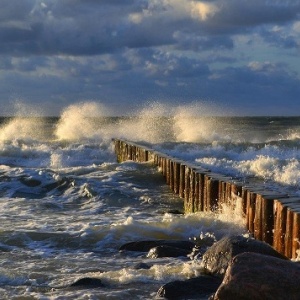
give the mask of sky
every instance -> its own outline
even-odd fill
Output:
[[[244,115],[300,115],[300,0],[209,0],[205,1],[185,0],[1,0],[0,23],[0,115],[13,114],[17,106],[23,105],[40,111],[45,115],[59,115],[68,106],[92,101],[108,107],[116,115],[131,114],[155,101],[171,107],[197,103],[216,108],[215,114]]]

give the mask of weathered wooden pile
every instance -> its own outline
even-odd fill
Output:
[[[245,185],[232,179],[232,178],[211,172],[211,171],[155,151],[145,146],[122,140],[114,140],[115,146],[115,152],[119,162],[130,160],[138,162],[153,162],[161,171],[172,191],[180,197],[184,199],[184,209],[185,213],[189,213],[203,211],[213,211],[222,209],[222,204],[225,204],[234,211],[237,206],[241,206],[244,215],[247,228],[253,235],[257,239],[266,242],[271,245],[279,252],[289,258],[297,258],[297,252],[300,248],[300,198],[290,197],[288,195],[266,190],[263,186],[253,185]]]

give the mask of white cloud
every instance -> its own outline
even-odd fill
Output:
[[[141,13],[130,13],[128,17],[129,21],[135,24],[138,24],[142,22],[143,18],[143,14]]]
[[[209,3],[194,1],[192,1],[190,5],[191,5],[191,14],[193,18],[199,19],[203,21],[217,13],[220,10],[217,5],[213,4],[214,3]]]
[[[300,21],[298,21],[294,23],[292,28],[295,33],[300,34]]]

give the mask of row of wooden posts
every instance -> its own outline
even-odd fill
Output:
[[[253,236],[257,239],[266,242],[274,247],[275,249],[289,258],[296,259],[300,246],[300,198],[293,197],[265,189],[263,186],[253,185],[248,185],[232,180],[232,178],[211,172],[211,171],[155,151],[145,146],[122,140],[114,140],[115,146],[115,152],[119,162],[130,160],[138,162],[151,162],[159,168],[173,192],[183,199],[185,213],[190,213],[202,211],[217,211],[222,209],[224,203],[234,211],[238,206],[245,218],[246,227]]]

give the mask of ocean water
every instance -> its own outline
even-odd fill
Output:
[[[67,107],[58,118],[42,117],[33,113],[26,117],[18,116],[1,119],[0,134],[0,299],[153,299],[160,286],[170,281],[187,279],[200,275],[199,261],[188,258],[147,258],[147,253],[135,252],[119,252],[119,247],[127,242],[149,239],[172,239],[195,240],[208,236],[217,240],[228,233],[247,234],[242,216],[227,212],[225,208],[222,213],[172,214],[173,210],[183,211],[182,200],[173,195],[165,183],[158,169],[149,163],[137,163],[131,162],[117,163],[112,138],[121,138],[150,145],[155,149],[200,165],[220,173],[247,181],[254,178],[272,189],[283,190],[287,193],[300,196],[300,166],[299,162],[300,132],[300,117],[213,117],[201,115],[201,109],[177,107],[173,110],[158,104],[142,109],[132,117],[107,117],[107,109],[93,102]],[[67,287],[83,277],[100,278],[106,287],[88,289]],[[149,264],[150,269],[135,269],[136,265],[141,262]]]

